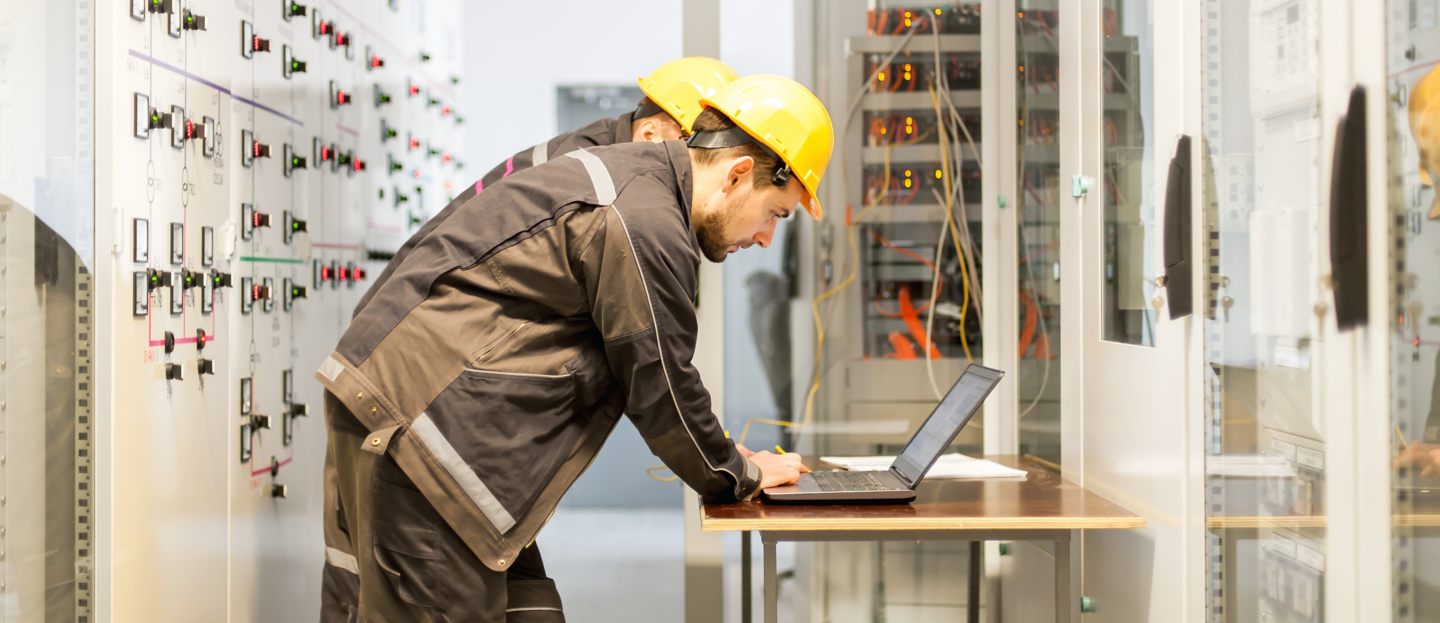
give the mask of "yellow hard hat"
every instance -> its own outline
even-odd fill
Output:
[[[737,124],[756,142],[778,157],[785,165],[776,175],[782,186],[792,175],[801,182],[809,196],[804,202],[806,209],[815,220],[820,221],[823,213],[817,198],[819,184],[830,159],[834,141],[834,131],[828,112],[818,98],[801,84],[779,75],[751,75],[736,80],[714,95],[700,100],[701,105],[714,108]],[[710,147],[724,147],[740,144],[730,140],[723,143],[711,142]],[[692,141],[692,146],[707,146]]]
[[[686,57],[666,63],[647,76],[638,79],[639,86],[651,103],[671,116],[688,134],[695,119],[701,111],[700,98],[711,96],[728,84],[739,78],[739,74],[726,64],[716,59],[705,57]]]

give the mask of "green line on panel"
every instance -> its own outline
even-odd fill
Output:
[[[290,258],[275,258],[252,256],[241,256],[240,260],[247,262],[265,262],[276,263],[299,264],[303,264],[305,260]]]

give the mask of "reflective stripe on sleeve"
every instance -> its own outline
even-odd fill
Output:
[[[427,414],[422,413],[411,425],[410,430],[416,435],[485,515],[499,532],[503,535],[517,523],[510,514],[494,496],[437,428]]]
[[[581,161],[590,177],[597,196],[597,204],[604,206],[612,205],[617,195],[613,181],[606,167],[598,157],[583,149],[579,149],[565,155]]]
[[[538,166],[548,161],[548,141],[536,145],[533,149],[532,156],[532,166]]]

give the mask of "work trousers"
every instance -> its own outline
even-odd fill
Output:
[[[389,456],[362,448],[369,432],[337,398],[326,392],[325,409],[329,436],[327,473],[333,468],[335,492],[327,492],[326,527],[327,561],[322,578],[322,623],[380,622],[389,623],[564,623],[563,608],[553,580],[547,577],[537,545],[524,548],[508,571],[499,572],[487,569]]]

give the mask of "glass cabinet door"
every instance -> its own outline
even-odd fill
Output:
[[[1102,241],[1102,338],[1107,341],[1144,346],[1155,346],[1156,309],[1150,305],[1155,291],[1156,254],[1154,145],[1154,45],[1149,2],[1138,0],[1106,0],[1102,12],[1103,49],[1101,83],[1104,94],[1102,124],[1103,161],[1101,195],[1103,215]]]
[[[1205,317],[1206,429],[1207,609],[1211,621],[1275,621],[1312,623],[1323,620],[1325,561],[1325,432],[1316,406],[1323,386],[1317,382],[1316,342],[1320,337],[1321,317],[1315,313],[1320,280],[1316,224],[1321,215],[1320,190],[1329,172],[1320,163],[1323,130],[1319,96],[1322,3],[1316,0],[1203,0],[1202,11],[1203,176],[1208,252]]]
[[[1017,418],[1019,453],[1059,465],[1061,461],[1061,284],[1061,246],[1060,208],[1063,191],[1060,172],[1060,60],[1059,29],[1061,17],[1058,0],[1017,0],[1016,31],[1017,179],[1014,191],[1017,207],[1018,289]]]
[[[1435,186],[1440,167],[1440,64],[1440,38],[1435,3],[1391,0],[1387,4],[1387,117],[1390,230],[1391,310],[1389,314],[1391,426],[1393,464],[1391,501],[1395,518],[1392,541],[1393,620],[1398,622],[1435,621],[1440,613],[1440,507],[1440,401],[1440,315],[1440,207]]]
[[[94,3],[0,1],[0,622],[94,621],[93,571],[96,559],[95,462],[93,366],[95,291],[94,221]]]

